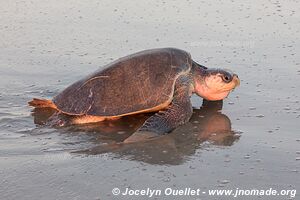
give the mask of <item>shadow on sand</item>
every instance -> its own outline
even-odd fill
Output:
[[[150,164],[167,165],[178,165],[188,160],[190,156],[194,155],[197,149],[205,148],[207,145],[226,146],[231,146],[240,137],[231,128],[231,121],[226,115],[221,113],[223,102],[219,101],[214,102],[204,101],[200,109],[194,109],[192,118],[188,123],[180,127],[171,133],[155,139],[143,142],[128,144],[123,144],[122,141],[131,135],[134,131],[140,127],[143,123],[152,114],[146,114],[124,117],[119,120],[113,121],[106,121],[98,123],[72,126],[61,129],[60,133],[70,133],[83,132],[92,137],[91,142],[94,144],[92,148],[82,150],[74,151],[72,153],[88,155],[98,155],[106,153],[110,153],[115,158],[124,158],[130,160],[135,160],[145,162]],[[33,111],[34,121],[37,125],[43,125],[54,111],[50,109],[36,109]]]

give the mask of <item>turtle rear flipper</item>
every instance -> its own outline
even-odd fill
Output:
[[[50,100],[44,99],[33,98],[33,100],[29,101],[28,104],[30,106],[32,106],[36,108],[50,108],[57,109],[56,105]]]

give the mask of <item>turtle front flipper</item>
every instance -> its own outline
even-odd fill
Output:
[[[164,135],[170,132],[179,126],[189,121],[192,115],[192,107],[190,99],[191,93],[192,88],[191,79],[188,75],[182,75],[176,80],[174,93],[172,102],[166,109],[158,112],[146,120],[141,128],[140,128],[128,138],[123,143],[130,143],[139,141],[148,140],[154,138],[158,136]]]

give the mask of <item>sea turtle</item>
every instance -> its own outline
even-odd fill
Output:
[[[50,107],[58,111],[48,120],[51,125],[59,125],[87,123],[117,119],[124,116],[142,113],[151,112],[156,113],[149,117],[144,123],[135,133],[123,142],[130,142],[137,141],[146,136],[147,138],[162,135],[170,132],[177,127],[187,122],[190,118],[192,114],[192,107],[190,99],[192,92],[207,100],[220,100],[225,98],[231,90],[238,86],[240,82],[237,75],[229,71],[221,69],[209,69],[193,61],[190,54],[183,50],[172,48],[160,48],[142,51],[119,59],[90,75],[76,82],[61,92],[51,100],[41,99],[34,99],[28,103],[33,107],[42,108]]]

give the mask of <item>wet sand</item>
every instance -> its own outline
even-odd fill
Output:
[[[223,0],[213,3],[202,1],[129,1],[92,1],[86,2],[76,0],[47,2],[39,1],[4,1],[0,3],[0,181],[0,199],[133,199],[128,196],[114,197],[111,192],[113,188],[118,187],[123,191],[128,187],[135,189],[163,189],[169,187],[181,189],[187,187],[204,190],[213,189],[296,189],[300,192],[299,166],[300,162],[300,91],[300,1],[250,1],[244,2]],[[194,115],[189,123],[179,128],[172,133],[157,140],[141,144],[125,145],[116,144],[130,135],[148,116],[142,115],[123,119],[119,121],[56,129],[40,125],[48,113],[42,113],[27,106],[27,102],[34,97],[51,98],[71,83],[118,58],[141,50],[160,47],[175,47],[187,50],[197,62],[209,67],[222,67],[231,69],[241,77],[241,86],[222,102],[210,103],[204,102],[203,108],[201,99],[193,95]],[[289,196],[255,197],[239,197],[239,199],[289,199]],[[176,197],[180,199],[217,199],[206,195],[195,197]],[[156,199],[173,199],[173,197],[160,196]],[[220,199],[233,199],[223,195]],[[298,193],[294,199],[300,198]]]

